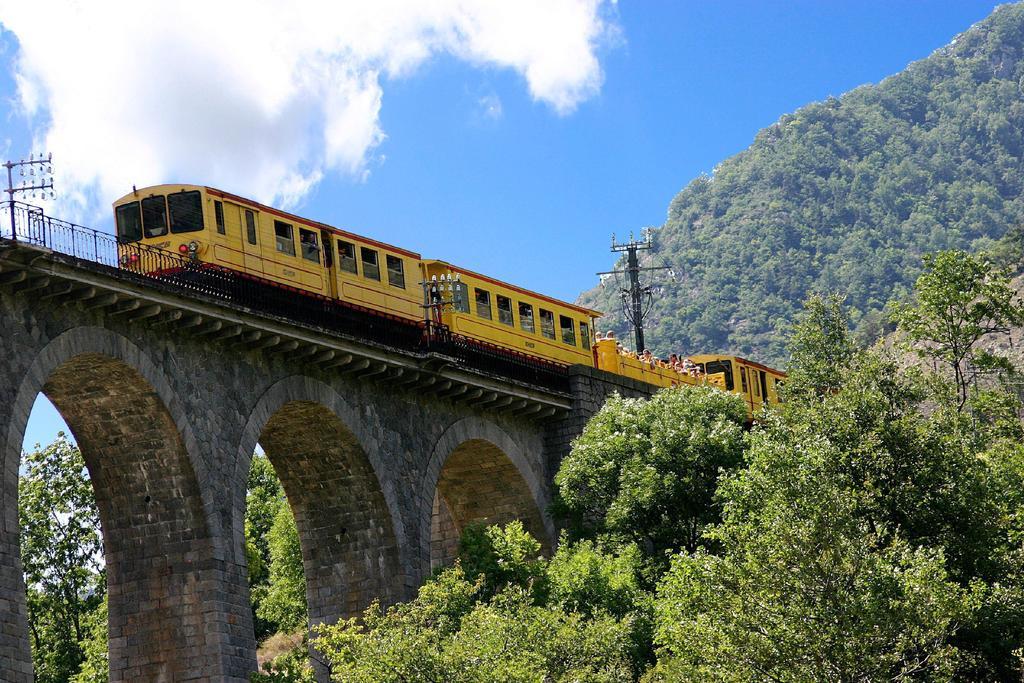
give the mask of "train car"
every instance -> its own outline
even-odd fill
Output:
[[[594,320],[600,316],[599,312],[562,301],[438,260],[424,261],[425,279],[459,283],[452,293],[452,305],[443,307],[436,320],[458,334],[560,364],[583,364],[593,366],[593,338]]]
[[[693,368],[692,372],[680,372],[661,362],[649,363],[640,358],[620,352],[616,339],[606,339],[596,342],[595,362],[598,368],[661,387],[709,385],[741,396],[747,405],[748,413],[751,417],[760,413],[764,406],[780,403],[779,390],[786,376],[783,372],[737,356],[706,354],[690,356],[689,360]]]
[[[136,190],[113,203],[118,240],[123,245],[139,243],[189,256],[205,265],[238,271],[278,284],[412,320],[422,320],[422,297],[418,283],[421,257],[416,253],[285,212],[214,188],[191,185],[159,185]]]
[[[747,404],[749,413],[753,415],[760,413],[763,407],[780,403],[779,390],[786,377],[786,373],[741,357],[710,354],[700,354],[689,357],[701,373],[720,374],[723,379],[724,390],[739,394]]]
[[[603,370],[661,387],[672,387],[684,385],[693,386],[708,384],[725,389],[725,379],[722,373],[707,374],[702,372],[682,373],[663,363],[649,363],[640,358],[622,353],[618,348],[616,339],[602,339],[595,343],[595,355],[596,367]]]

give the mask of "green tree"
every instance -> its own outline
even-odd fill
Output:
[[[787,397],[795,397],[803,394],[822,395],[839,390],[843,370],[849,366],[854,354],[854,346],[849,329],[844,305],[845,297],[834,293],[824,297],[816,294],[805,300],[803,317],[794,325],[790,340],[791,359],[787,369],[788,376],[786,383]]]
[[[459,559],[464,572],[469,578],[481,581],[481,597],[488,598],[512,585],[527,590],[537,589],[539,595],[543,595],[544,585],[535,585],[543,580],[545,564],[539,555],[541,544],[526,531],[519,520],[515,520],[503,527],[471,523],[461,533],[459,545]]]
[[[745,469],[728,476],[718,488],[724,519],[707,533],[719,554],[687,553],[674,560],[671,578],[661,585],[659,616],[660,669],[666,677],[735,680],[805,680],[818,667],[854,678],[905,677],[998,681],[1019,676],[1020,662],[1014,651],[1024,645],[1021,548],[1015,487],[1024,475],[1014,441],[994,429],[981,439],[968,415],[923,401],[932,395],[917,373],[879,352],[858,353],[840,377],[839,389],[815,401],[795,402],[753,431]],[[736,678],[730,679],[730,660],[747,661]]]
[[[565,683],[584,680],[596,683],[626,683],[634,679],[628,656],[629,625],[603,614],[587,620],[577,613],[567,613],[557,608],[535,606],[526,590],[512,589],[498,595],[490,603],[478,605],[463,619],[460,630],[444,650],[445,676],[442,680],[467,683],[556,681]]]
[[[684,388],[662,390],[649,400],[627,399],[613,396],[589,422],[555,477],[560,499],[559,512],[568,517],[577,536],[585,538],[608,535],[624,543],[637,543],[649,557],[661,562],[664,551],[697,547],[706,524],[717,521],[719,512],[713,498],[720,472],[741,465],[746,411],[739,397],[710,388]]]
[[[622,682],[636,680],[630,657],[632,623],[628,618],[619,620],[603,612],[589,617],[557,606],[537,604],[537,597],[532,591],[512,582],[491,597],[484,596],[483,575],[475,582],[468,581],[459,564],[433,577],[420,589],[417,599],[385,609],[374,603],[362,617],[319,628],[316,646],[330,666],[332,680],[354,683],[434,683],[440,681],[459,683],[562,681]]]
[[[603,548],[588,539],[571,544],[564,534],[558,549],[550,561],[546,570],[547,604],[568,614],[577,614],[586,619],[610,616],[620,621],[627,631],[629,640],[628,651],[634,673],[638,678],[653,662],[653,596],[647,588],[643,555],[634,544],[611,549]]]
[[[316,683],[316,678],[314,670],[310,663],[308,647],[304,645],[289,651],[264,664],[261,671],[250,675],[250,683]]]
[[[464,618],[476,605],[481,582],[468,582],[460,567],[456,566],[443,571],[421,587],[416,599],[384,609],[376,602],[364,612],[361,620],[352,619],[327,627],[318,627],[317,649],[324,653],[331,666],[332,679],[354,682],[370,682],[401,681],[412,682],[445,680],[446,665],[442,651],[445,643],[450,641],[458,631]]]
[[[90,624],[93,613],[103,602],[105,579],[99,516],[85,464],[78,449],[61,433],[52,445],[24,454],[22,475],[19,481],[19,519],[21,530],[21,556],[28,592],[29,623],[36,680],[42,683],[69,680],[78,670],[85,657],[85,643],[92,635]]]
[[[963,587],[949,576],[942,548],[915,547],[903,538],[898,527],[885,525],[864,511],[873,504],[863,499],[837,464],[850,458],[822,433],[792,433],[779,426],[755,436],[748,468],[723,482],[724,520],[709,532],[723,550],[717,557],[702,551],[678,555],[659,587],[657,605],[658,675],[665,680],[760,681],[953,680],[961,653],[950,642],[962,624],[972,619],[982,598],[981,586]]]
[[[86,626],[87,638],[82,644],[84,659],[78,672],[70,679],[72,683],[107,683],[109,678],[108,637],[108,618],[107,601],[105,598],[102,603],[86,617]]]
[[[247,483],[246,510],[246,522],[251,530],[249,535],[262,560],[263,566],[268,566],[270,561],[269,535],[279,509],[286,499],[283,488],[269,459],[263,452],[257,451],[253,456]]]
[[[1009,271],[994,269],[990,263],[961,251],[948,251],[924,257],[925,270],[915,284],[915,304],[896,306],[894,316],[901,330],[923,355],[944,363],[952,373],[960,410],[967,404],[972,378],[971,365],[984,367],[1005,366],[1005,360],[989,352],[979,353],[977,345],[985,336],[1009,333],[1010,325],[1024,322],[1024,312],[1011,285]]]
[[[267,612],[260,607],[270,589],[271,548],[270,543],[271,530],[281,509],[288,507],[283,488],[269,459],[263,452],[257,451],[253,456],[247,483],[246,512],[244,528],[251,600],[253,611],[256,640],[261,641],[278,630],[278,623],[261,616]]]
[[[586,539],[574,544],[563,534],[558,550],[548,564],[546,575],[550,603],[570,612],[577,612],[587,616],[602,612],[621,618],[636,610],[643,601],[644,595],[642,576],[642,555],[635,546],[626,546],[614,552],[604,551],[595,543]]]
[[[268,534],[268,542],[270,555],[269,574],[269,589],[257,608],[258,616],[276,626],[278,630],[289,632],[304,627],[307,622],[306,585],[298,531],[289,506],[285,504],[280,506],[275,515],[273,524]]]

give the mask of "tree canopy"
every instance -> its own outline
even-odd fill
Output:
[[[649,400],[611,398],[590,421],[555,475],[561,510],[581,539],[608,535],[622,542],[641,543],[655,558],[668,549],[697,547],[705,524],[717,520],[718,513],[713,497],[720,470],[737,467],[742,461],[743,437],[746,409],[739,397],[707,387],[664,390]]]
[[[968,400],[970,383],[974,378],[974,368],[1006,367],[1007,359],[976,347],[979,342],[990,335],[1008,333],[1013,325],[1024,322],[1024,309],[1011,285],[1010,272],[1005,269],[997,270],[984,260],[961,251],[955,250],[924,256],[925,270],[915,282],[915,302],[896,306],[893,316],[908,339],[920,354],[940,361],[950,369],[958,397],[958,406],[962,409]]]

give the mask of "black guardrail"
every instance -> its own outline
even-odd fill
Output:
[[[205,263],[191,257],[138,243],[120,243],[113,235],[45,215],[41,208],[19,202],[4,202],[0,207],[0,238],[40,246],[75,259],[79,265],[143,284],[159,285],[260,314],[273,316],[333,333],[382,344],[400,350],[416,353],[433,352],[452,358],[463,366],[516,381],[561,392],[568,392],[568,376],[566,368],[505,349],[453,334],[446,327],[413,322],[232,270]]]

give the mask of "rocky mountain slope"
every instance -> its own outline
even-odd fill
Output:
[[[906,293],[919,272],[922,253],[956,247],[977,250],[1005,249],[1024,222],[1024,4],[1005,5],[937,51],[878,84],[859,87],[837,98],[810,104],[760,131],[748,149],[722,162],[711,176],[696,177],[671,202],[665,224],[655,232],[655,248],[644,260],[673,266],[678,280],[661,294],[647,323],[649,346],[656,352],[722,350],[784,365],[786,332],[803,299],[812,291],[846,292],[858,333],[870,337],[880,330],[885,303]],[[604,327],[626,334],[614,280],[581,294],[580,302],[608,312]]]

